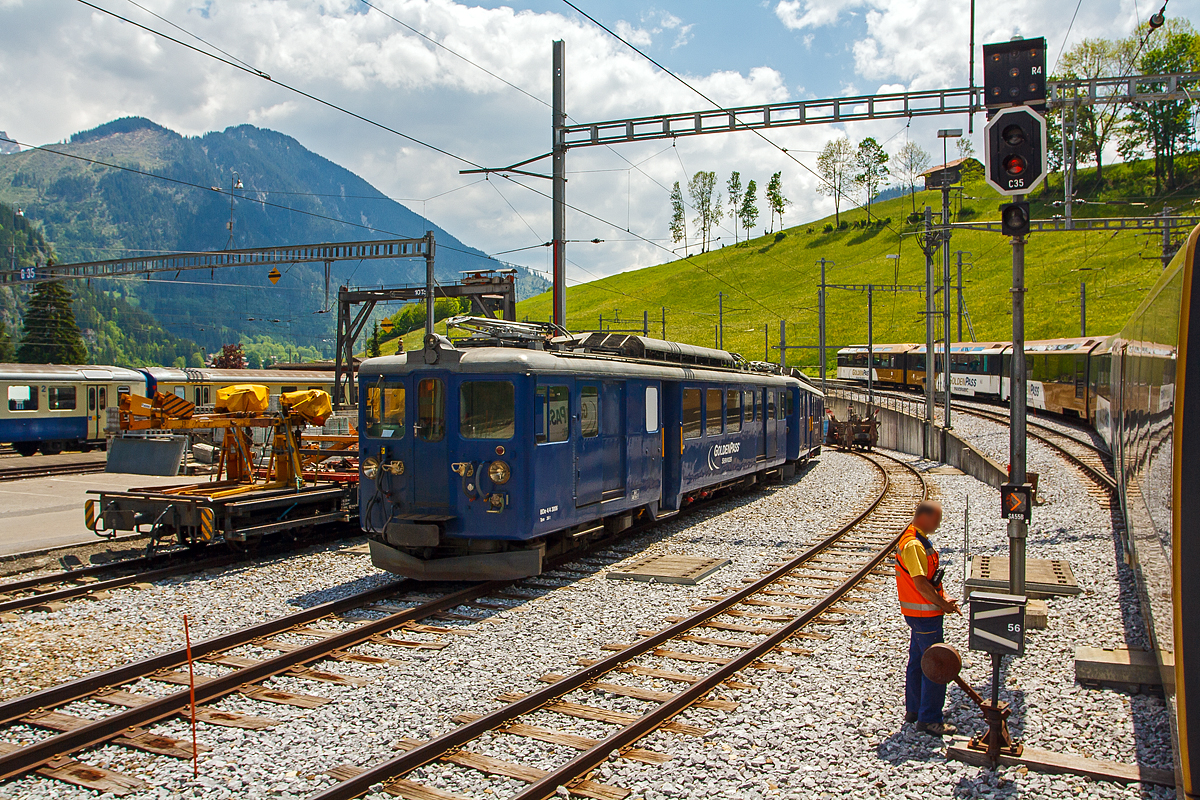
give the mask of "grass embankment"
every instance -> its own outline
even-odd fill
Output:
[[[615,328],[641,327],[643,311],[649,312],[651,336],[662,336],[662,307],[666,308],[666,338],[705,346],[713,346],[719,293],[724,291],[724,347],[754,359],[764,358],[764,326],[772,346],[778,344],[780,319],[786,320],[789,345],[817,345],[817,297],[821,258],[827,259],[826,278],[830,284],[874,284],[874,334],[876,342],[924,341],[924,296],[917,293],[894,293],[881,287],[892,284],[925,285],[925,259],[915,236],[918,226],[907,221],[913,209],[913,198],[903,197],[874,204],[871,219],[891,219],[887,226],[868,221],[864,209],[842,213],[843,229],[833,229],[833,217],[802,224],[745,243],[571,287],[566,298],[569,329],[596,329],[601,314]],[[1087,333],[1104,335],[1116,331],[1160,273],[1160,233],[1125,231],[1032,234],[1026,247],[1026,334],[1029,339],[1080,335],[1080,283],[1087,286]],[[978,341],[1011,339],[1011,246],[999,233],[955,231],[950,246],[954,282],[958,250],[964,251],[964,301]],[[1159,199],[1145,197],[1154,190],[1148,161],[1105,167],[1103,186],[1095,186],[1093,170],[1079,171],[1076,194],[1096,201],[1133,200],[1146,205],[1089,203],[1075,208],[1075,218],[1146,215],[1160,212],[1164,203],[1186,214],[1195,210],[1196,188]],[[830,288],[827,297],[827,342],[830,348],[867,341],[867,293]],[[961,200],[951,203],[954,221],[998,220],[998,205],[1006,201],[980,179],[968,180]],[[1061,177],[1055,175],[1032,202],[1032,217],[1040,220],[1061,213]],[[548,292],[518,304],[518,319],[548,319],[552,297]],[[819,360],[815,349],[789,351],[788,364],[810,367]],[[914,203],[919,211],[927,204],[940,211],[940,192],[919,192]],[[420,331],[405,337],[405,347],[420,347]],[[934,259],[939,283],[942,263],[940,252]],[[971,338],[965,318],[962,338]]]

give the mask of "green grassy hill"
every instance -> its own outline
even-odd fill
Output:
[[[917,226],[909,223],[913,198],[903,197],[876,203],[871,216],[891,220],[887,226],[867,226],[862,208],[841,214],[844,230],[832,230],[833,217],[791,227],[771,236],[570,288],[567,297],[568,327],[573,330],[595,329],[602,314],[606,323],[618,317],[634,324],[613,322],[612,327],[640,327],[643,311],[649,311],[651,336],[662,336],[662,307],[666,309],[666,338],[701,345],[713,346],[719,292],[725,292],[724,347],[754,359],[764,358],[764,325],[772,345],[778,344],[780,318],[786,320],[790,345],[817,345],[817,298],[821,257],[829,260],[827,279],[830,284],[925,284],[925,260],[915,238]],[[1160,234],[1127,232],[1034,233],[1026,245],[1028,339],[1079,335],[1079,286],[1086,282],[1088,334],[1114,333],[1160,272]],[[1011,246],[1000,233],[964,232],[955,232],[949,249],[966,251],[963,274],[965,303],[978,341],[1011,339]],[[1075,207],[1075,218],[1154,214],[1161,211],[1164,200],[1144,197],[1153,191],[1152,163],[1140,162],[1105,167],[1103,187],[1093,186],[1091,171],[1079,171],[1077,195],[1099,201],[1117,197],[1146,204],[1089,204]],[[874,295],[875,342],[924,341],[924,295],[879,290]],[[827,344],[832,347],[867,341],[867,294],[830,289],[827,304]],[[977,177],[967,180],[961,203],[952,204],[955,221],[998,219],[998,205],[1006,201]],[[1061,177],[1056,174],[1031,205],[1034,219],[1062,213],[1051,201],[1062,196]],[[518,304],[518,319],[549,319],[551,298],[549,292]],[[1197,194],[1194,184],[1188,194],[1176,192],[1165,203],[1190,214]],[[813,366],[818,360],[816,349],[788,352],[790,365]],[[915,199],[917,210],[928,204],[940,211],[940,192],[919,192]],[[942,265],[940,253],[934,258],[939,279]],[[419,345],[419,336],[405,339],[407,346]],[[964,338],[971,338],[964,320]]]

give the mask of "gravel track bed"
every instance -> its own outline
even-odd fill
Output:
[[[638,629],[661,629],[665,615],[682,614],[703,595],[741,587],[740,578],[759,574],[766,565],[800,549],[860,511],[880,486],[877,468],[854,456],[830,452],[793,482],[734,497],[619,543],[619,547],[570,566],[590,573],[556,571],[522,584],[518,591],[535,598],[504,611],[463,610],[486,617],[484,622],[459,624],[471,635],[439,637],[449,644],[441,651],[411,651],[371,644],[355,650],[398,660],[396,667],[325,661],[313,667],[370,681],[365,687],[341,686],[281,676],[266,683],[271,687],[335,698],[335,702],[310,710],[256,701],[241,695],[227,697],[215,706],[286,721],[264,732],[200,725],[200,740],[214,749],[201,755],[201,781],[193,783],[189,763],[115,747],[101,747],[81,754],[79,759],[139,777],[156,788],[131,797],[303,797],[331,780],[321,773],[340,764],[370,765],[393,754],[392,743],[403,737],[423,739],[452,729],[454,714],[487,712],[501,705],[495,698],[505,691],[528,692],[545,685],[537,678],[548,672],[567,674],[577,669],[576,659],[603,657],[603,643],[636,641]],[[657,552],[728,558],[733,562],[696,587],[606,580],[602,571],[615,564]],[[25,778],[0,787],[0,796],[31,798],[84,798],[94,793],[36,778]],[[490,788],[497,794],[518,788],[519,784],[444,765],[427,767],[461,790]],[[610,725],[540,711],[530,723],[600,738],[611,732]],[[645,710],[639,701],[588,692],[580,701],[630,711]],[[291,568],[274,591],[289,597],[309,589],[316,576],[303,580]],[[190,738],[188,722],[176,718],[152,727],[155,733]],[[708,667],[661,659],[661,669],[700,675]],[[367,569],[367,559],[336,555],[350,571]],[[257,649],[248,645],[236,654],[254,658]],[[518,738],[505,736],[502,746],[511,748]],[[674,692],[679,684],[665,683],[659,689]]]
[[[499,693],[534,691],[545,672],[571,673],[578,658],[602,658],[601,644],[636,641],[638,629],[661,629],[665,615],[682,615],[702,597],[741,588],[741,577],[756,575],[859,511],[878,485],[873,466],[834,451],[789,485],[729,499],[684,520],[672,521],[572,567],[594,574],[560,571],[523,583],[519,591],[535,598],[496,612],[460,608],[487,621],[436,624],[459,628],[470,635],[428,637],[449,642],[441,651],[407,651],[370,643],[355,650],[401,661],[393,667],[326,661],[312,666],[371,682],[365,687],[340,686],[293,677],[276,677],[266,685],[335,699],[321,708],[303,709],[231,695],[212,707],[275,718],[283,724],[258,732],[200,724],[200,741],[213,749],[200,757],[201,779],[193,782],[188,763],[115,747],[98,747],[79,758],[144,779],[155,787],[132,798],[300,798],[331,782],[322,771],[341,764],[369,765],[394,755],[398,739],[431,737],[451,729],[454,714],[492,711]],[[740,703],[735,711],[693,707],[676,721],[711,729],[702,737],[658,731],[637,745],[673,756],[665,765],[610,758],[592,779],[632,789],[631,798],[1027,797],[1170,798],[1175,792],[1003,769],[996,773],[944,759],[944,743],[903,724],[903,682],[909,630],[898,614],[892,579],[878,579],[844,624],[816,627],[833,638],[792,640],[812,656],[775,652],[768,660],[795,670],[748,669],[737,677],[755,689],[722,689],[709,697]],[[1016,704],[1014,732],[1033,747],[1170,768],[1170,731],[1161,699],[1076,687],[1072,659],[1075,646],[1144,645],[1130,570],[1119,562],[1111,518],[1084,493],[1080,477],[1031,443],[1031,469],[1042,469],[1045,504],[1036,509],[1028,543],[1029,557],[1068,558],[1085,594],[1049,600],[1050,629],[1030,632],[1025,658],[1007,661],[1002,698]],[[995,491],[967,476],[930,475],[932,492],[946,504],[946,521],[937,540],[947,566],[947,592],[961,596],[963,511],[970,496],[972,552],[1006,552],[1005,526],[995,515]],[[654,552],[726,557],[734,561],[698,587],[609,581],[602,574],[610,565]],[[526,784],[436,762],[408,776],[437,788],[479,798],[510,796]],[[472,751],[546,770],[562,764],[578,751],[525,738],[490,734],[469,746]],[[0,788],[0,798],[84,798],[95,793],[29,777]],[[991,678],[987,657],[966,651],[964,619],[947,620],[948,641],[965,654],[967,680],[982,690]],[[524,723],[602,739],[613,726],[540,710]],[[564,699],[628,713],[644,713],[648,705],[636,699],[584,690]],[[983,730],[978,714],[956,687],[950,693],[948,719],[967,734]],[[616,672],[604,681],[674,693],[682,684]],[[637,663],[683,674],[704,675],[711,666],[651,657]],[[156,732],[188,739],[188,722],[175,718],[152,728]],[[670,648],[712,655],[737,653],[731,648],[680,642]],[[701,635],[730,641],[753,636],[712,630]],[[86,700],[78,710],[89,717],[102,713],[104,707]],[[247,645],[235,654],[252,657],[272,653]],[[163,694],[176,688],[142,681]],[[21,732],[34,739],[45,736],[33,728]],[[336,557],[364,566],[366,558]]]
[[[356,539],[252,563],[177,575],[155,583],[148,589],[120,588],[111,590],[111,596],[101,600],[78,599],[55,612],[27,611],[14,615],[14,621],[0,623],[0,699],[8,699],[68,680],[184,646],[183,615],[187,613],[193,642],[352,594],[396,578],[371,566],[368,556],[339,552],[364,540]]]

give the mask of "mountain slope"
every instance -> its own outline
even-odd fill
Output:
[[[873,204],[873,216],[887,219],[887,225],[868,224],[862,208],[841,214],[845,229],[835,231],[832,216],[741,244],[569,288],[567,326],[573,330],[596,329],[603,314],[606,328],[641,328],[643,311],[649,312],[651,336],[661,336],[664,306],[667,338],[712,347],[718,322],[718,293],[724,293],[724,346],[752,358],[778,361],[778,350],[765,351],[765,339],[777,346],[780,318],[787,320],[789,345],[809,348],[788,352],[788,364],[811,367],[817,363],[819,259],[825,258],[827,283],[854,286],[874,285],[874,338],[876,342],[924,342],[924,295],[916,292],[893,292],[882,287],[893,284],[925,286],[925,258],[916,241],[917,225],[907,222],[912,210],[928,204],[940,211],[941,193],[919,192],[915,198],[901,197]],[[1080,283],[1086,283],[1088,334],[1111,334],[1134,309],[1160,272],[1161,233],[1101,232],[1034,233],[1026,246],[1027,299],[1026,328],[1028,339],[1080,335]],[[951,243],[952,281],[956,279],[957,251],[964,251],[964,301],[978,341],[1011,339],[1011,248],[1006,237],[990,232],[955,231]],[[831,287],[827,294],[827,343],[830,349],[867,341],[867,292]],[[977,176],[965,185],[963,201],[953,203],[954,220],[998,220],[997,206],[1005,201]],[[1127,198],[1153,180],[1150,162],[1106,166],[1104,176]],[[1082,205],[1075,210],[1075,217],[1159,214],[1163,201],[1146,198],[1145,205]],[[1032,204],[1033,218],[1044,219],[1062,212],[1051,202],[1061,195],[1061,177]],[[545,320],[550,316],[550,294],[520,303],[517,318]],[[1173,207],[1192,208],[1189,197],[1177,194],[1166,201]],[[1092,171],[1080,170],[1077,186],[1089,186]],[[935,255],[935,273],[940,287],[943,257]],[[970,324],[964,319],[963,338],[970,340]],[[951,336],[958,338],[955,318]]]
[[[52,149],[150,172],[205,187],[218,186],[228,191],[236,170],[245,188],[235,192],[233,248],[419,236],[432,229],[439,244],[435,269],[440,280],[457,280],[461,271],[504,266],[382,194],[362,178],[312,152],[290,137],[246,124],[198,137],[184,137],[142,118],[124,118],[72,136],[71,142]],[[154,179],[39,151],[0,156],[0,199],[24,206],[28,218],[42,225],[61,262],[106,259],[130,253],[223,249],[228,242],[229,197],[225,194]],[[331,351],[334,315],[324,312],[324,278],[322,265],[293,265],[276,287],[268,283],[263,267],[228,268],[212,276],[197,272],[120,282],[110,289],[152,315],[170,330],[212,350],[243,335],[266,335]],[[339,285],[378,285],[425,281],[422,259],[335,264],[331,276],[331,296]],[[524,297],[545,289],[544,279],[523,270],[517,283]]]

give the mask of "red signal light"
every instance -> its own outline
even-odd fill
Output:
[[[1002,163],[1003,168],[1008,176],[1019,176],[1024,174],[1027,168],[1027,160],[1021,155],[1014,154],[1006,157]]]

